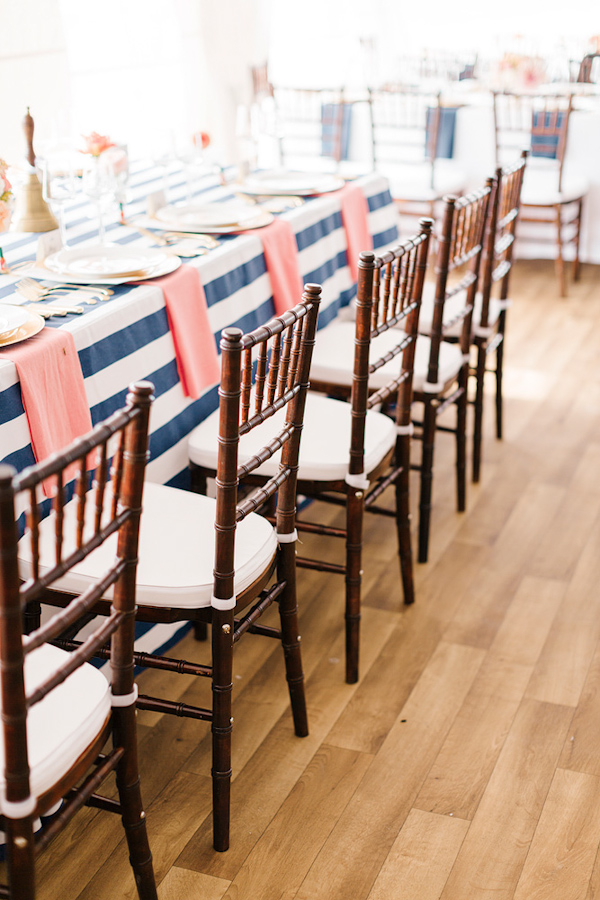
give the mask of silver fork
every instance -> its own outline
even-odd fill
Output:
[[[90,293],[84,297],[78,289],[72,290],[70,286],[64,287],[45,287],[36,282],[31,279],[23,279],[15,285],[16,291],[27,299],[33,302],[38,302],[42,300],[56,296],[55,292],[58,291],[62,294],[74,294],[88,305],[95,305],[98,300],[109,300],[111,296],[101,295],[96,295],[96,288],[84,288]]]
[[[108,288],[84,285],[79,285],[67,283],[58,283],[47,286],[42,284],[30,277],[23,277],[16,285],[16,289],[20,290],[21,286],[29,288],[31,292],[36,291],[42,298],[50,293],[54,291],[63,291],[67,290],[72,291],[87,291],[91,293],[99,295],[106,299],[113,295],[114,291]]]

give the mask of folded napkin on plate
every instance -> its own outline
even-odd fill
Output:
[[[303,286],[298,263],[298,250],[295,235],[289,222],[279,217],[271,224],[255,232],[261,239],[266,266],[270,280],[276,315],[280,315],[293,307],[301,300]]]
[[[358,185],[352,184],[346,184],[338,194],[340,198],[342,221],[346,233],[348,265],[354,282],[358,282],[358,264],[360,252],[373,250],[373,243],[368,224],[368,215],[369,211],[367,199]]]
[[[198,270],[191,265],[182,265],[173,273],[144,283],[150,285],[158,285],[163,291],[168,319],[175,349],[177,370],[184,394],[192,399],[199,398],[206,388],[220,381],[220,365],[214,337],[209,320],[205,295]]]
[[[71,333],[63,329],[46,329],[19,345],[8,347],[1,351],[1,356],[14,362],[19,377],[23,403],[29,426],[33,451],[36,461],[42,461],[51,454],[63,449],[76,438],[89,431],[92,425],[80,362]],[[74,477],[78,468],[75,464],[67,470],[67,479]],[[44,483],[44,492],[50,496],[49,486]]]

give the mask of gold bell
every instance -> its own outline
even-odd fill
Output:
[[[27,180],[17,189],[12,223],[10,227],[10,231],[29,232],[47,232],[58,228],[58,223],[43,197],[42,186],[35,171],[30,171]],[[28,108],[26,116],[24,117],[23,124],[27,145],[27,160],[32,170],[35,165],[35,155],[33,149],[33,136],[34,124]]]

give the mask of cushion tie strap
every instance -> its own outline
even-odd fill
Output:
[[[236,599],[235,595],[230,598],[225,599],[217,598],[213,595],[211,598],[211,607],[218,610],[225,611],[230,610],[235,608],[236,604]]]
[[[114,708],[124,708],[135,704],[138,697],[138,687],[137,683],[134,683],[133,690],[127,694],[111,694],[111,706]]]
[[[37,807],[37,800],[32,794],[30,796],[20,801],[9,801],[3,796],[0,804],[2,813],[6,817],[10,819],[19,819],[24,818],[33,814]]]
[[[278,543],[281,544],[293,543],[298,540],[298,534],[295,528],[294,531],[289,533],[277,533],[276,535]]]
[[[362,473],[354,474],[347,473],[345,476],[345,482],[351,487],[363,490],[368,490],[371,484],[363,471]]]
[[[407,435],[412,436],[414,433],[414,427],[413,423],[410,423],[406,425],[396,425],[396,432],[398,436],[402,436]]]

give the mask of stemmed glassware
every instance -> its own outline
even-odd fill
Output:
[[[68,149],[48,149],[45,156],[39,163],[42,175],[42,189],[44,199],[50,203],[57,217],[62,245],[67,247],[67,236],[64,212],[65,204],[74,199],[76,192],[76,169],[74,153]]]
[[[119,185],[115,171],[110,159],[110,153],[107,151],[98,155],[85,155],[82,172],[82,191],[96,206],[98,225],[98,236],[100,244],[105,244],[105,237],[104,214],[111,200],[116,198],[119,189]]]

